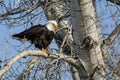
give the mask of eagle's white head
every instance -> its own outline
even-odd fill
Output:
[[[56,21],[52,20],[49,20],[46,25],[46,26],[49,31],[53,31],[54,32],[58,29],[58,25]]]

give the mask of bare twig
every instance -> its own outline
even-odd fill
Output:
[[[22,73],[23,74],[19,74],[21,75],[17,78],[20,80],[27,79],[29,77],[30,71],[38,62],[39,64],[39,60],[37,60],[41,58],[37,57],[33,57],[28,65],[24,70]]]
[[[8,11],[8,12],[1,15],[0,16],[1,17],[5,17],[9,15],[9,16],[12,15],[18,14],[24,12],[28,10],[32,10],[32,11],[40,6],[40,3],[37,2],[36,4],[31,7],[28,7],[23,9],[23,8],[18,10],[17,12],[16,8],[11,10],[12,11]]]

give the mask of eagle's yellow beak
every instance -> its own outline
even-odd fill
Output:
[[[54,29],[57,30],[58,29],[58,25],[54,25]]]

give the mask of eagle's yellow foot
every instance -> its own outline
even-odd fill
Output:
[[[47,50],[43,48],[42,47],[42,51],[48,54],[49,56],[50,54],[51,53]]]

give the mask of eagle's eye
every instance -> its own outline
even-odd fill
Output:
[[[58,25],[56,25],[53,23],[51,23],[56,31],[58,29]]]
[[[54,27],[56,25],[52,23],[51,23]]]

